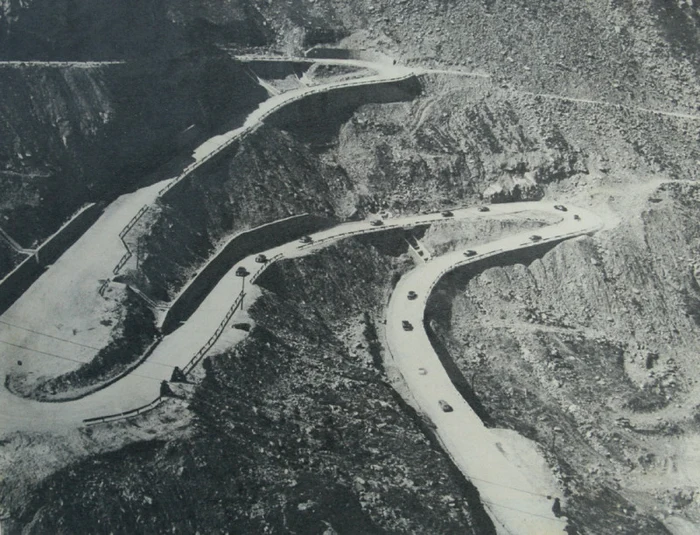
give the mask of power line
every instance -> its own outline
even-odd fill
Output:
[[[58,337],[46,333],[23,327],[0,319],[0,323],[42,336],[69,343],[78,346],[91,349],[98,351],[102,350],[103,348],[93,346]],[[164,367],[173,368],[176,366],[156,361],[149,361],[146,363],[150,364],[159,365]]]
[[[535,513],[530,512],[504,505],[496,503],[481,499],[482,502],[489,505],[502,508],[507,509],[528,515],[543,518],[552,521],[562,523],[566,523],[568,521],[557,518],[553,518]]]
[[[1,343],[14,347],[39,354],[47,356],[81,364],[88,364],[88,362],[47,352],[39,350],[25,346],[13,343],[2,340],[0,340],[0,344]],[[142,375],[134,372],[130,372],[126,375],[130,375],[151,380],[156,381],[160,383],[163,379],[156,378],[151,376]]]
[[[497,486],[524,493],[539,497],[550,498],[551,496],[517,488],[480,478],[472,476],[467,476],[469,480],[474,480],[479,481]]]
[[[0,320],[0,323],[6,325],[35,334],[57,340],[69,343],[78,346],[95,350],[100,350],[100,348],[84,344],[45,333],[24,327],[2,320]]]

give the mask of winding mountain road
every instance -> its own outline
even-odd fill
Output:
[[[433,258],[401,278],[387,307],[386,344],[411,394],[410,402],[435,425],[437,435],[459,469],[475,484],[500,533],[543,535],[562,532],[566,520],[554,517],[548,496],[559,492],[535,446],[513,433],[486,428],[451,382],[429,340],[423,325],[426,302],[434,285],[447,271],[492,256],[591,233],[602,227],[601,219],[588,211],[570,206],[568,212],[557,212],[549,202],[494,204],[486,214],[474,208],[455,210],[453,220],[466,220],[538,211],[561,216],[560,221],[536,231],[543,239],[536,243],[528,239],[533,232],[521,233],[477,247],[477,255],[466,259],[460,251]],[[430,71],[354,60],[316,60],[312,63],[343,64],[372,69],[378,74],[356,80],[331,83],[290,91],[270,98],[251,114],[243,127],[205,142],[193,155],[195,161],[181,175],[118,199],[92,228],[15,304],[8,317],[22,317],[38,330],[62,336],[74,326],[71,312],[86,316],[74,324],[82,327],[98,320],[105,303],[85,306],[83,300],[101,299],[95,291],[101,280],[111,277],[112,268],[124,250],[118,234],[143,205],[154,202],[162,190],[185,178],[192,170],[257,126],[277,109],[304,96],[345,86],[382,83]],[[0,387],[0,435],[16,431],[60,432],[82,426],[85,419],[131,410],[158,398],[161,380],[169,380],[173,366],[184,368],[209,340],[222,322],[225,327],[246,317],[246,311],[260,290],[248,283],[244,304],[227,320],[232,303],[242,291],[242,279],[234,274],[240,266],[257,275],[271,264],[256,264],[251,255],[231,268],[185,324],[163,339],[146,361],[115,383],[80,400],[57,403],[44,403],[17,397]],[[272,259],[299,257],[348,236],[416,226],[446,219],[438,213],[389,219],[379,228],[367,221],[347,223],[314,234],[311,246],[294,241],[263,252]],[[230,347],[247,336],[243,331],[227,328],[211,349]],[[0,375],[6,375],[18,356],[12,352],[0,361]],[[104,328],[98,339],[101,344],[108,340],[109,329]],[[404,331],[400,322],[410,320],[415,330]],[[447,401],[454,411],[444,412],[438,402]],[[408,300],[405,296],[410,289],[418,293],[418,299]],[[47,340],[41,342],[48,352],[55,343]],[[94,332],[83,340],[96,344]],[[58,326],[57,317],[67,322]],[[574,212],[582,218],[575,221]]]
[[[211,138],[194,150],[192,162],[173,177],[122,196],[110,204],[94,225],[40,277],[0,318],[0,377],[4,377],[20,359],[25,372],[46,375],[58,375],[76,367],[65,363],[71,360],[82,362],[90,361],[102,347],[106,346],[113,335],[114,300],[105,299],[99,290],[106,288],[108,281],[129,261],[136,262],[125,248],[125,243],[134,241],[128,231],[163,194],[182,180],[189,179],[194,171],[261,125],[267,117],[289,104],[311,95],[343,88],[385,83],[406,79],[415,75],[414,71],[402,66],[353,60],[310,60],[309,63],[334,64],[369,69],[373,75],[351,80],[332,80],[312,87],[293,90],[267,99],[251,112],[241,127]],[[35,359],[36,353],[26,351],[22,346],[31,346],[34,350],[71,356],[63,360]],[[50,337],[37,337],[33,331],[45,332]],[[74,343],[61,342],[57,339],[70,340]],[[22,325],[22,330],[11,325]]]
[[[484,502],[500,532],[537,535],[563,532],[566,521],[553,515],[550,495],[561,495],[545,467],[545,463],[534,444],[527,440],[504,431],[488,429],[453,385],[434,350],[424,327],[425,308],[432,289],[444,274],[459,267],[497,255],[594,232],[602,227],[602,220],[584,209],[569,207],[561,222],[533,231],[516,234],[475,248],[477,255],[467,258],[459,251],[444,255],[420,265],[400,279],[391,297],[386,314],[386,337],[389,350],[402,374],[412,398],[406,400],[435,424],[436,433],[457,466],[477,487]],[[553,206],[529,202],[533,209],[554,212]],[[453,412],[444,412],[439,404],[442,399],[453,408]],[[405,319],[415,328],[406,332],[401,325]],[[493,212],[508,209],[509,205],[491,206]],[[419,298],[412,300],[406,298],[409,291],[417,292]],[[543,238],[535,243],[528,238],[535,233]],[[574,220],[572,213],[578,214],[582,220]]]
[[[434,423],[438,437],[460,470],[475,483],[500,532],[543,535],[562,532],[565,521],[553,516],[547,495],[557,491],[536,448],[514,433],[487,429],[454,387],[431,345],[423,326],[423,317],[428,296],[436,283],[448,271],[484,258],[594,232],[601,227],[600,219],[586,210],[572,207],[565,213],[556,211],[551,204],[543,202],[525,202],[490,206],[490,212],[481,212],[474,208],[455,210],[451,220],[464,220],[539,212],[562,216],[559,222],[536,230],[543,239],[536,243],[529,240],[532,231],[513,235],[478,247],[476,256],[467,258],[459,251],[435,258],[409,272],[399,282],[388,305],[386,335],[388,348],[411,393],[411,403]],[[231,304],[243,290],[241,278],[236,276],[236,270],[242,266],[255,277],[272,263],[257,264],[251,255],[235,265],[211,292],[187,322],[164,339],[144,363],[115,383],[80,400],[57,403],[45,403],[16,397],[5,389],[0,389],[0,433],[22,430],[58,432],[84,425],[82,420],[130,410],[149,403],[159,396],[160,381],[169,379],[173,366],[185,367],[199,349],[205,345],[223,318],[224,326],[245,319],[247,309],[261,291],[252,284],[248,285],[243,306],[226,321]],[[447,220],[440,213],[390,219],[377,228],[368,221],[347,223],[313,234],[311,244],[291,242],[264,252],[267,257],[278,259],[302,256],[349,236],[417,226]],[[220,347],[230,347],[244,338],[246,332],[224,328]],[[444,399],[454,408],[453,412],[444,412],[437,403]],[[400,325],[403,320],[410,320],[416,328],[405,332]],[[409,290],[417,291],[419,298],[411,301],[405,297]],[[419,373],[419,368],[428,369],[426,376]],[[573,219],[574,212],[580,216],[580,220]]]

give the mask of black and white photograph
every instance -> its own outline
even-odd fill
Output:
[[[700,535],[700,0],[0,0],[0,535]]]

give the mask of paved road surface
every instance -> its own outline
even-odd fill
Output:
[[[17,346],[28,346],[40,351],[51,352],[80,361],[89,361],[111,339],[113,327],[100,321],[110,317],[114,302],[106,300],[96,292],[103,282],[113,276],[112,270],[126,252],[118,234],[145,205],[152,205],[158,197],[161,189],[187,177],[197,167],[257,126],[271,113],[289,103],[309,95],[328,91],[341,87],[382,83],[412,75],[411,69],[391,65],[347,60],[319,60],[323,63],[358,66],[372,69],[378,74],[348,81],[332,82],[288,92],[268,99],[249,115],[244,125],[223,135],[211,138],[194,151],[194,162],[180,175],[120,197],[110,205],[94,225],[0,317],[5,323],[0,323],[0,377],[4,377],[19,360],[23,361],[23,371],[52,375],[63,373],[75,367],[70,361],[46,360]],[[29,331],[11,327],[8,323],[79,343],[83,347],[45,337],[38,337]]]
[[[521,438],[517,440],[506,440],[503,433],[487,429],[465,400],[460,395],[450,380],[431,344],[423,325],[426,302],[432,288],[445,272],[503,251],[511,251],[534,246],[528,237],[535,233],[543,237],[541,243],[591,232],[601,227],[601,220],[594,215],[582,209],[570,207],[560,223],[518,234],[476,247],[477,256],[467,258],[459,251],[439,257],[412,270],[399,281],[391,297],[387,311],[386,337],[389,349],[406,382],[417,409],[428,417],[437,427],[437,433],[445,448],[460,469],[477,487],[500,532],[537,535],[562,532],[566,521],[555,518],[551,510],[552,502],[546,498],[546,494],[558,494],[549,476],[536,468],[538,455],[533,445]],[[446,413],[439,406],[439,400],[445,400],[455,411]],[[533,207],[539,205],[546,211],[557,213],[550,204],[528,203]],[[403,331],[402,320],[407,320],[414,326],[414,331]],[[419,297],[415,300],[406,299],[409,290],[415,291]],[[494,212],[509,208],[509,205],[491,206]],[[580,214],[581,221],[573,220],[573,213]],[[419,374],[419,367],[428,371],[426,375]]]

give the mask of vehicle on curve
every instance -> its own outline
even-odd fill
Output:
[[[413,330],[413,326],[409,321],[405,320],[402,321],[402,326],[404,331],[411,331]]]
[[[410,300],[415,300],[417,297],[418,296],[416,292],[412,290],[408,292],[407,297]]]
[[[577,221],[581,220],[581,218],[578,214],[574,214],[573,219]]]
[[[534,234],[535,235],[532,235],[528,238],[533,242],[537,242],[542,240],[542,236]]]
[[[453,212],[449,210],[445,210],[441,212],[441,215],[444,217],[453,217]]]
[[[444,400],[439,400],[439,405],[442,410],[447,413],[453,411],[453,409],[451,405]]]
[[[302,244],[309,244],[313,241],[311,237],[307,235],[303,235],[299,240]]]
[[[382,220],[380,219],[375,219],[370,222],[370,225],[373,226],[378,227],[376,226],[381,226],[384,224]]]
[[[478,253],[474,250],[467,250],[462,254],[466,257],[471,257],[476,255]]]
[[[553,206],[555,207],[554,208],[559,211],[566,212],[567,210],[567,209],[564,205],[558,204]]]
[[[244,266],[239,266],[235,272],[236,276],[243,277],[247,276],[249,273]]]
[[[265,254],[258,254],[255,258],[255,262],[260,263],[266,263],[268,260]]]
[[[487,206],[480,206],[478,209],[479,212],[489,212],[490,210],[491,209]]]

